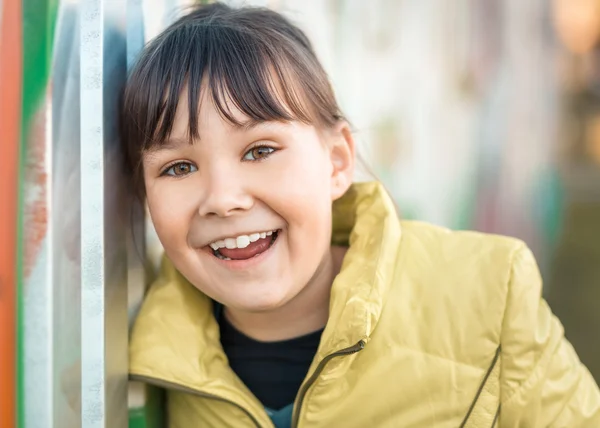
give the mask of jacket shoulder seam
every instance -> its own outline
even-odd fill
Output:
[[[509,256],[509,260],[507,278],[505,282],[506,286],[505,302],[500,335],[500,344],[502,344],[504,332],[506,331],[507,314],[509,305],[509,300],[512,287],[514,280],[514,266],[517,256],[523,252],[526,248],[526,245],[523,241],[517,240],[517,244],[512,250]],[[522,385],[526,384],[531,377],[535,375],[533,372],[531,375],[514,387],[505,400],[502,400],[503,377],[502,372],[502,366],[501,364],[500,379],[500,401],[505,404],[511,401],[514,396],[516,396]]]
[[[499,358],[501,351],[501,346],[499,345],[496,351],[493,359],[482,381],[479,386],[476,394],[459,428],[463,428],[469,419],[474,409],[489,378],[494,368],[498,363]]]

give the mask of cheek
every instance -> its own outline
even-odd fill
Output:
[[[281,171],[281,179],[280,184],[282,191],[287,194],[288,203],[303,217],[314,222],[316,217],[330,216],[331,212],[331,163],[328,157],[319,147],[305,157],[295,156],[293,160],[285,163],[287,167]]]
[[[331,163],[326,153],[319,146],[310,150],[290,150],[284,154],[285,158],[281,161],[277,163],[277,170],[271,183],[289,195],[289,198],[293,204],[302,204],[304,199],[312,200],[313,203],[324,200],[330,202],[331,172]],[[307,145],[316,145],[321,143],[312,143]]]
[[[284,167],[279,171],[277,180],[272,181],[271,191],[277,189],[279,210],[281,214],[288,223],[295,238],[295,242],[299,239],[303,242],[309,241],[314,250],[318,246],[329,244],[331,229],[331,210],[332,206],[330,181],[331,171],[331,166],[325,155],[316,150],[308,160],[295,157],[282,163]]]
[[[179,244],[186,239],[191,220],[195,211],[191,198],[185,196],[186,193],[177,188],[183,186],[171,185],[167,186],[155,185],[147,189],[147,196],[148,208],[153,225],[160,240],[165,248],[171,248]]]

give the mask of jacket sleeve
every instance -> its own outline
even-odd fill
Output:
[[[564,331],[560,322],[552,313],[546,302],[541,298],[542,280],[533,256],[525,245],[521,244],[514,252],[510,274],[506,307],[501,336],[501,407],[499,428],[533,428],[542,427],[595,428],[600,427],[600,392],[590,373],[580,361],[574,349],[564,336]]]

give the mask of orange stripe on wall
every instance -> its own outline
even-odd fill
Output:
[[[16,421],[16,262],[17,212],[18,190],[17,171],[19,151],[20,130],[21,92],[22,64],[21,35],[22,16],[20,0],[3,0],[0,27],[0,155],[0,350],[0,423],[0,427],[16,427]]]

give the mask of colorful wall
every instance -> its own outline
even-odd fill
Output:
[[[0,97],[1,109],[0,122],[2,138],[0,164],[0,348],[0,427],[93,427],[126,426],[128,422],[128,399],[142,408],[148,396],[146,389],[129,391],[127,375],[128,300],[141,299],[145,285],[144,270],[127,231],[131,223],[144,224],[128,202],[117,136],[117,110],[119,91],[130,63],[144,43],[142,1],[78,0],[3,0],[0,4]],[[136,420],[145,422],[148,415],[138,410]]]
[[[19,1],[3,0],[0,10],[0,108],[0,132],[2,139],[0,146],[0,239],[2,243],[0,247],[0,346],[3,350],[0,354],[0,415],[0,426],[12,427],[16,424],[17,406],[16,394],[17,376],[17,268],[17,236],[18,166],[20,142],[20,120],[22,65],[20,61],[13,61],[22,55],[21,5]]]

